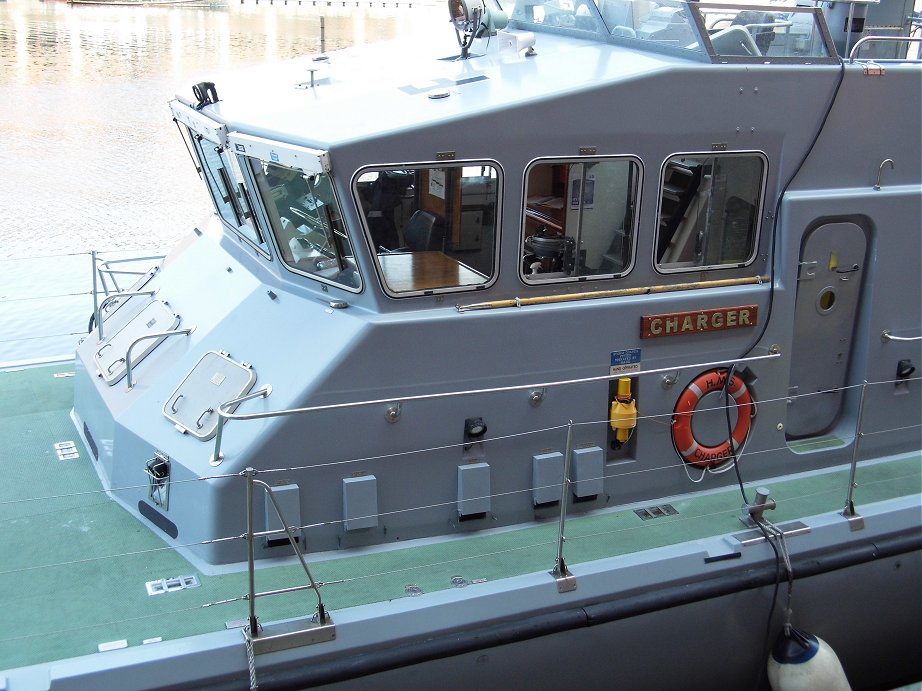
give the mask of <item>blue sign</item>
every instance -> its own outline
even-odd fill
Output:
[[[610,365],[610,374],[615,375],[639,372],[641,368],[641,349],[636,348],[619,351],[615,351],[611,352]]]

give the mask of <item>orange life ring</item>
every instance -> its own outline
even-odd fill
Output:
[[[692,421],[694,410],[703,397],[710,393],[723,390],[726,384],[727,376],[727,369],[714,369],[701,374],[688,385],[680,396],[675,407],[672,423],[672,438],[678,454],[689,464],[703,468],[711,468],[720,464],[734,455],[735,451],[743,445],[749,433],[754,405],[750,394],[742,379],[734,374],[729,383],[728,392],[732,396],[737,407],[737,420],[730,439],[716,446],[704,446],[695,439],[692,429]]]

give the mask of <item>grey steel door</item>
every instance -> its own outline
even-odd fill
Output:
[[[864,230],[852,222],[836,222],[821,225],[808,232],[802,244],[796,300],[788,410],[786,432],[787,438],[801,438],[824,434],[834,426],[840,414],[852,348],[866,254],[867,240]]]

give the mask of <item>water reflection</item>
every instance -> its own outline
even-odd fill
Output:
[[[72,353],[78,339],[85,334],[92,303],[89,293],[90,264],[88,250],[133,250],[148,254],[170,248],[211,210],[211,204],[172,121],[167,102],[179,88],[188,94],[191,84],[240,66],[319,52],[321,16],[325,25],[326,50],[393,37],[410,36],[420,14],[434,11],[436,6],[339,8],[291,2],[230,4],[222,9],[179,7],[81,6],[50,0],[0,0],[0,237],[0,363]]]
[[[321,52],[321,18],[324,18],[326,50],[409,34],[414,14],[434,9],[430,7],[316,7],[311,4],[231,4],[223,8],[88,6],[55,1],[9,0],[0,3],[0,109],[0,162],[10,183],[0,186],[0,204],[5,220],[0,226],[0,258],[114,247],[160,248],[169,246],[209,210],[205,192],[171,123],[166,103],[175,91],[216,73],[244,65]]]

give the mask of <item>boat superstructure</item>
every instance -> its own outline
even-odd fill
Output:
[[[265,684],[267,688],[343,683],[358,686],[496,683],[510,674],[540,684],[669,688],[683,681],[729,689],[761,680],[767,644],[792,614],[774,616],[779,579],[792,583],[794,619],[833,642],[856,688],[919,678],[920,545],[920,254],[922,127],[919,61],[907,58],[906,5],[847,3],[802,7],[610,0],[503,5],[452,1],[450,26],[424,40],[308,57],[198,83],[170,103],[175,122],[214,201],[215,214],[128,289],[101,296],[73,367],[73,412],[88,473],[127,514],[117,518],[164,542],[177,574],[148,582],[150,597],[208,584],[196,608],[236,602],[235,614],[140,647],[124,632],[124,649],[6,672],[9,691],[48,676],[50,688]],[[738,642],[738,658],[688,650],[703,637]],[[264,605],[262,596],[294,594],[301,605]],[[665,656],[678,663],[651,670]]]

